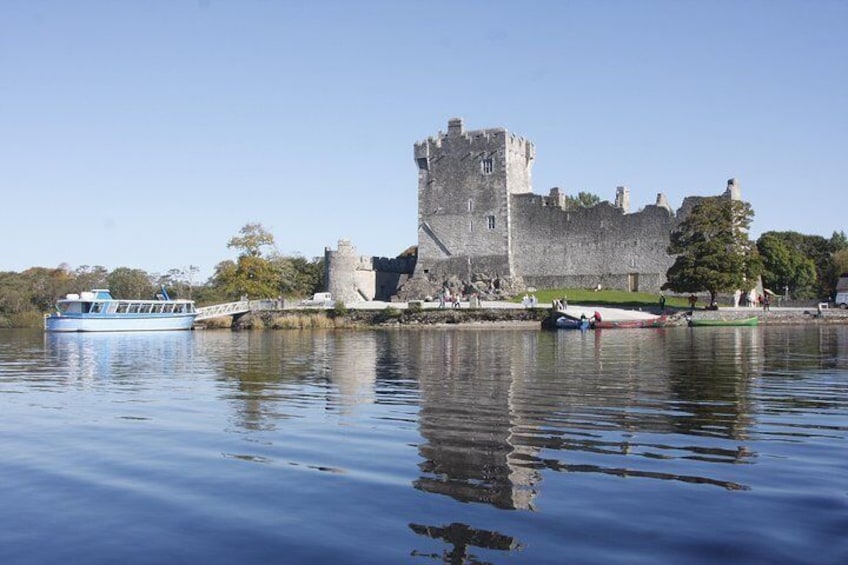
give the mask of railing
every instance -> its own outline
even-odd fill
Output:
[[[274,310],[278,310],[282,308],[282,302],[277,300],[267,299],[263,300],[245,300],[197,308],[198,315],[194,320],[201,321],[212,318],[224,316],[241,314],[250,312]]]

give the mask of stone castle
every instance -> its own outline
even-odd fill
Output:
[[[545,196],[532,193],[531,171],[535,156],[534,143],[500,128],[466,131],[461,119],[451,119],[446,132],[414,144],[414,157],[418,172],[418,253],[391,259],[358,256],[350,242],[341,241],[337,250],[325,249],[325,279],[327,288],[336,298],[349,302],[365,300],[418,299],[432,295],[445,286],[464,293],[511,294],[530,288],[611,288],[631,291],[658,292],[666,280],[666,272],[675,260],[667,251],[672,230],[703,197],[687,197],[676,212],[661,193],[654,204],[635,212],[630,212],[628,187],[617,187],[615,203],[603,202],[591,207],[568,206],[565,194],[555,187]],[[740,199],[739,187],[733,178],[721,198]]]

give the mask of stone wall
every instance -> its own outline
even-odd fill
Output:
[[[510,194],[530,193],[530,171],[536,151],[531,143],[500,128],[465,132],[460,118],[449,121],[448,131],[414,145],[414,154],[419,173],[418,252],[416,276],[435,279],[446,278],[454,274],[485,271],[508,277],[514,273],[511,263]]]
[[[337,251],[325,247],[325,280],[327,289],[332,295],[334,299],[349,303],[374,300],[389,300],[412,274],[415,267],[415,256],[409,256],[390,258],[363,256],[357,255],[355,246],[345,240],[339,240]]]
[[[623,209],[604,202],[590,208],[563,209],[557,206],[546,205],[547,199],[536,195],[513,196],[513,230],[515,246],[515,266],[527,285],[543,288],[567,287],[572,288],[604,287],[638,291],[657,292],[665,281],[665,273],[674,260],[667,252],[670,233],[677,221],[673,213],[661,206],[649,206],[637,213],[625,214]]]

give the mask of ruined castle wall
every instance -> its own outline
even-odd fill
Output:
[[[390,258],[363,256],[357,255],[355,247],[349,241],[341,240],[336,251],[325,248],[325,278],[327,290],[332,293],[334,299],[349,303],[374,300],[388,300],[395,294],[400,286],[413,272],[415,265],[415,256]]]
[[[491,272],[510,276],[510,192],[530,192],[529,170],[533,152],[532,144],[499,128],[465,132],[459,119],[449,121],[448,132],[415,144],[414,153],[419,172],[419,215],[417,275],[443,279],[458,272]]]
[[[674,261],[667,253],[670,233],[676,222],[674,215],[665,208],[658,206],[649,206],[637,213],[625,214],[622,209],[605,202],[590,208],[563,209],[559,207],[546,205],[546,199],[537,195],[515,195],[513,199],[513,234],[516,251],[514,259],[517,271],[528,285],[545,288],[568,287],[594,287],[600,284],[606,288],[656,292],[665,281],[665,273]]]

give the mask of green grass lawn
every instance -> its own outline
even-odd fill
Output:
[[[631,292],[616,290],[604,290],[598,291],[582,289],[539,289],[534,293],[540,306],[550,305],[554,299],[566,298],[569,304],[582,305],[593,305],[623,308],[658,308],[659,294]],[[688,308],[687,298],[666,296],[666,308]],[[521,303],[523,294],[513,298],[513,302]]]

